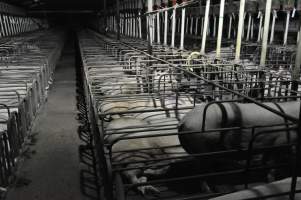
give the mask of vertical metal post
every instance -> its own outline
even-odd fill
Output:
[[[231,13],[229,16],[229,25],[228,29],[229,27],[228,34],[228,39],[231,39],[232,23],[232,21],[233,17]]]
[[[240,0],[240,4],[239,19],[237,35],[236,50],[235,60],[237,63],[240,59],[241,47],[242,38],[242,34],[244,26],[244,21],[245,5],[245,0]]]
[[[116,0],[116,18],[115,16],[116,22],[116,26],[117,30],[116,37],[117,35],[117,40],[120,40],[120,4],[119,0]]]
[[[190,33],[192,36],[193,32],[193,27],[194,21],[194,17],[191,17],[190,29]]]
[[[167,9],[164,13],[164,45],[168,46],[167,45],[167,40],[168,26],[168,13]],[[167,7],[167,5],[164,6]]]
[[[264,67],[266,62],[267,46],[269,30],[270,20],[271,8],[272,4],[272,0],[267,0],[266,3],[265,18],[263,34],[262,44],[262,48],[260,64],[261,67]]]
[[[183,50],[184,48],[184,40],[185,34],[184,36],[185,32],[185,25],[186,13],[186,9],[184,8],[182,8],[182,12],[181,25],[181,34],[180,45],[180,49]]]
[[[257,42],[260,42],[261,37],[262,33],[261,34],[262,29],[263,15],[261,11],[259,11],[258,16],[258,17],[260,20],[258,32],[258,37]]]
[[[215,39],[216,35],[216,31],[217,19],[215,14],[213,17],[214,18],[213,31],[213,36]]]
[[[195,24],[195,35],[199,34],[198,33],[198,28],[199,18],[197,16]]]
[[[248,23],[247,34],[246,41],[249,41],[250,37],[251,27],[252,15],[253,14],[249,13]]]
[[[175,41],[176,25],[176,8],[173,8],[172,19],[172,32],[171,47],[174,48],[175,46]],[[173,1],[173,6],[177,5],[176,4],[176,1]]]
[[[221,0],[220,7],[219,21],[218,32],[217,44],[216,51],[216,58],[220,58],[221,50],[222,37],[223,33],[223,28],[224,14],[225,0]]]
[[[149,14],[148,17],[148,33],[150,44],[151,46],[153,43],[154,36],[153,33],[154,33],[153,30],[154,29],[153,18],[152,14]],[[148,0],[148,12],[152,12],[153,10],[153,0]]]
[[[206,0],[205,18],[204,23],[204,27],[205,27],[202,34],[202,41],[201,50],[201,54],[205,54],[206,41],[207,33],[206,35],[207,30],[206,30],[208,27],[209,18],[210,4],[210,0]]]
[[[156,15],[157,19],[157,43],[160,44],[161,42],[161,37],[160,39],[161,34],[160,25],[160,14],[158,11]]]
[[[290,16],[291,12],[289,11],[287,11],[286,22],[285,30],[284,34],[283,45],[287,45],[287,40],[289,27],[290,21]]]
[[[1,28],[0,33],[0,37],[4,37],[5,36],[4,27],[2,21],[2,17],[0,13],[0,24]]]
[[[277,16],[277,11],[275,10],[273,10],[273,15],[272,24],[271,31],[270,40],[270,44],[272,44],[274,40],[275,29],[275,25]]]

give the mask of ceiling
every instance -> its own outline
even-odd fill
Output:
[[[104,0],[4,0],[4,2],[24,8],[27,10],[101,10],[103,5]],[[113,0],[108,0],[111,1]]]

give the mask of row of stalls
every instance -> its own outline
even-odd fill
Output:
[[[23,11],[11,6],[1,3],[0,22],[1,27],[0,32],[0,128],[0,186],[4,191],[14,179],[17,166],[21,155],[24,150],[24,144],[29,144],[32,142],[27,137],[30,132],[34,120],[40,108],[47,99],[48,90],[52,82],[53,73],[64,43],[64,32],[55,30],[41,30],[40,25],[47,26],[37,19],[25,17]]]
[[[92,31],[78,32],[80,55],[82,59],[83,73],[92,132],[94,137],[95,152],[98,159],[99,176],[103,186],[102,190],[107,199],[144,199],[148,198],[171,199],[209,199],[246,188],[271,182],[268,177],[271,169],[277,171],[274,181],[288,176],[293,178],[284,181],[286,190],[280,190],[277,184],[272,186],[278,189],[261,194],[250,192],[253,199],[272,196],[291,195],[292,200],[295,193],[295,187],[290,188],[291,180],[296,181],[299,190],[299,180],[297,181],[296,152],[292,149],[299,144],[295,134],[299,123],[298,115],[290,110],[298,111],[300,94],[299,89],[300,81],[292,81],[289,69],[284,77],[278,73],[280,69],[272,70],[268,65],[264,68],[249,60],[238,64],[226,59],[217,60],[213,57],[200,55],[194,57],[192,51],[169,48],[154,44],[149,55],[148,43],[142,40],[127,38],[118,41],[107,36],[100,35]],[[233,133],[235,138],[244,137],[245,143],[228,147],[217,138],[210,142],[206,136],[222,134],[225,139]],[[281,160],[264,160],[262,155],[279,156]],[[190,118],[193,113],[198,111],[200,115]],[[286,138],[277,142],[277,137]],[[194,122],[185,127],[190,121]],[[234,105],[237,108],[228,108]],[[281,154],[285,155],[283,161]],[[266,137],[267,133],[272,138]]]
[[[214,199],[264,199],[272,197],[294,199],[300,189],[299,171],[300,137],[300,67],[301,63],[300,20],[301,1],[230,1],[201,1],[170,2],[152,1],[122,1],[112,6],[100,19],[105,28],[99,31],[98,26],[91,26],[98,31],[86,30],[78,32],[79,54],[82,61],[82,72],[93,141],[98,161],[97,165],[103,194],[108,199]],[[231,196],[222,195],[243,190],[251,189]]]

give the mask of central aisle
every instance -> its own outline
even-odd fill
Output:
[[[19,179],[23,180],[24,184],[11,189],[8,193],[7,198],[9,200],[76,200],[85,199],[80,191],[80,180],[79,176],[80,166],[78,151],[80,143],[77,133],[78,123],[76,119],[77,114],[76,103],[76,81],[75,58],[74,48],[69,42],[65,48],[56,69],[54,83],[49,94],[48,100],[35,121],[35,125],[32,132],[37,134],[33,140],[37,142],[30,148],[32,152],[31,158],[25,160],[18,174]]]

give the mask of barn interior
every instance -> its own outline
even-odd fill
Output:
[[[212,199],[216,200],[301,199],[301,123],[300,118],[301,78],[301,0],[47,0],[0,0],[0,199],[9,200],[31,199],[36,200],[142,200],[146,199],[179,200]]]

